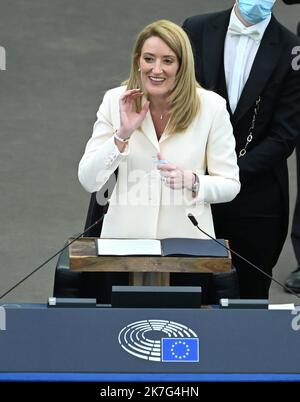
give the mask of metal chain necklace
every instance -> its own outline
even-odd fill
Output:
[[[252,142],[253,138],[253,134],[255,127],[256,120],[259,110],[260,105],[261,97],[259,96],[255,103],[254,112],[252,119],[251,125],[249,129],[249,134],[248,134],[246,143],[239,153],[239,158],[244,156],[246,154],[248,145]]]

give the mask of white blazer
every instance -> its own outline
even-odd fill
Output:
[[[86,146],[85,152],[80,162],[78,174],[80,182],[88,192],[98,192],[118,166],[118,179],[111,198],[109,209],[104,220],[101,236],[108,238],[168,238],[172,237],[205,238],[203,234],[193,226],[187,217],[188,212],[192,212],[198,220],[200,227],[214,237],[214,230],[210,204],[231,201],[240,191],[239,172],[235,150],[235,142],[225,100],[213,92],[201,88],[197,89],[200,99],[200,111],[188,129],[183,132],[170,134],[163,133],[158,142],[150,112],[148,112],[140,130],[134,132],[124,152],[120,153],[114,141],[113,132],[120,127],[119,106],[119,98],[127,87],[124,86],[108,90],[98,111],[92,135]],[[168,188],[162,180],[155,164],[158,151],[170,162],[196,173],[200,180],[200,189],[196,198],[192,198],[192,192],[186,189],[176,190]]]

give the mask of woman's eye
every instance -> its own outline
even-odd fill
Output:
[[[165,60],[164,58],[164,62],[166,65],[170,65],[175,63],[176,61],[176,59],[172,58],[166,58]]]
[[[147,62],[152,62],[153,60],[153,58],[149,57],[144,57],[144,60]]]

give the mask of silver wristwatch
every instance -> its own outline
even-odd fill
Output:
[[[195,175],[195,180],[192,186],[191,191],[195,194],[197,194],[199,190],[200,185],[199,178],[197,174],[193,173],[194,177]]]

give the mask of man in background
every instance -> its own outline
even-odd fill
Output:
[[[236,151],[239,159],[240,177],[242,188],[240,193],[231,203],[214,205],[213,212],[216,236],[228,239],[232,248],[261,268],[270,277],[280,254],[287,234],[289,210],[289,197],[287,159],[293,151],[300,124],[300,72],[292,68],[293,55],[291,50],[300,45],[300,39],[279,23],[271,13],[275,0],[237,0],[232,9],[216,13],[195,16],[187,19],[183,25],[193,45],[195,57],[197,79],[203,87],[214,90],[226,99],[236,140]],[[237,269],[241,298],[267,299],[271,279],[233,255],[233,263]]]
[[[286,287],[297,293],[300,293],[300,193],[299,189],[300,181],[300,138],[296,143],[297,172],[297,195],[295,208],[294,213],[291,237],[296,258],[298,266],[295,271],[291,272],[287,279],[285,283]],[[282,0],[287,4],[300,4],[300,0]],[[298,23],[297,32],[298,36],[300,36],[300,22]],[[299,128],[299,134],[300,132],[300,126]]]

